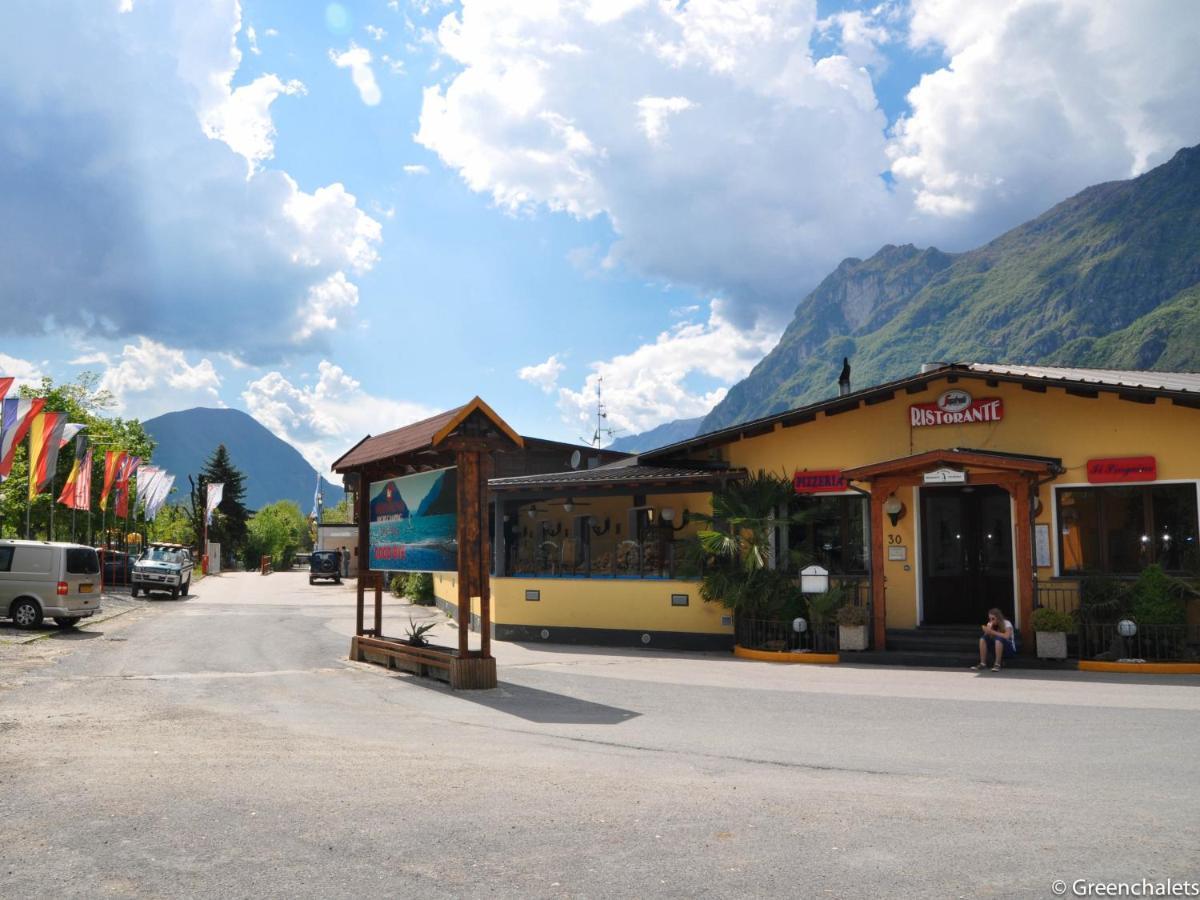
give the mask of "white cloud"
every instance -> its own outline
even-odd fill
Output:
[[[375,41],[380,41],[387,35],[387,31],[382,27],[369,24],[364,28]]]
[[[358,304],[358,288],[346,279],[344,273],[336,272],[325,281],[310,288],[307,305],[300,311],[296,339],[299,343],[305,341],[320,331],[331,331],[337,328],[339,311],[352,309]]]
[[[892,168],[902,187],[912,190],[918,210],[932,218],[948,220],[960,230],[960,240],[975,241],[1030,217],[1087,185],[1137,174],[1168,159],[1175,151],[1200,139],[1200,66],[1196,66],[1196,47],[1200,46],[1200,5],[1161,0],[1138,3],[1097,4],[1083,0],[1011,0],[1007,3],[915,0],[909,37],[912,45],[942,50],[948,58],[946,67],[924,76],[908,97],[913,111],[895,127]]]
[[[382,95],[370,64],[372,57],[369,50],[357,46],[352,42],[347,50],[339,53],[330,49],[329,57],[337,67],[350,69],[351,77],[363,103],[369,106],[377,106],[381,101]]]
[[[264,425],[297,448],[321,473],[328,473],[330,464],[367,434],[377,434],[428,417],[438,411],[417,403],[398,401],[372,395],[362,389],[361,384],[338,366],[323,359],[311,384],[295,383],[275,370],[248,384],[242,396],[248,411]]]
[[[763,327],[741,329],[728,318],[726,303],[713,299],[707,322],[682,322],[659,334],[654,342],[641,345],[631,352],[591,365],[592,371],[579,391],[559,387],[559,406],[567,423],[590,431],[594,426],[597,379],[603,378],[603,395],[610,425],[625,434],[639,433],[664,422],[707,414],[725,395],[729,386],[746,376],[752,368],[778,342],[779,332]]]
[[[844,10],[831,15],[817,23],[818,30],[824,34],[837,32],[841,50],[855,65],[868,67],[881,72],[888,62],[879,48],[893,40],[895,36],[887,23],[898,18],[898,12],[893,4],[881,4],[875,8],[867,10]]]
[[[210,406],[224,406],[219,394],[221,379],[209,358],[203,358],[194,364],[189,362],[184,352],[141,336],[136,344],[125,344],[117,360],[112,361],[103,353],[92,354],[91,362],[106,362],[108,367],[101,373],[100,388],[111,392],[116,402],[115,413],[145,419],[167,412],[197,405]]]
[[[23,39],[9,42],[0,64],[0,220],[10,225],[0,246],[0,296],[25,298],[4,312],[9,336],[51,333],[105,340],[140,334],[169,346],[227,352],[253,364],[272,363],[299,351],[322,349],[328,331],[315,329],[307,342],[296,343],[299,331],[278,327],[307,314],[313,288],[342,273],[347,277],[373,266],[382,231],[339,183],[304,192],[287,173],[263,167],[274,150],[270,106],[280,94],[300,94],[299,84],[268,73],[232,89],[243,56],[236,43],[242,24],[237,0],[199,0],[191,4],[141,4],[121,15],[112,4],[65,0],[57,5],[21,4],[7,11],[6,24]]]
[[[409,175],[426,175],[430,173],[428,167],[422,164],[407,164],[402,167],[404,172]]]
[[[670,115],[693,108],[696,104],[684,97],[643,97],[636,102],[642,130],[650,144],[660,144],[666,136],[668,129],[667,120]]]
[[[40,364],[22,359],[0,352],[0,376],[13,377],[14,383],[9,392],[15,392],[16,387],[23,385],[39,385],[45,373],[44,369],[45,363]]]
[[[522,367],[517,374],[520,379],[535,385],[548,394],[554,391],[559,377],[565,369],[565,365],[559,361],[557,354],[553,354],[548,359],[541,363]]]
[[[257,34],[255,29],[252,25],[248,25],[245,30],[247,44],[252,54],[257,55],[261,55],[261,51],[258,45],[257,38]]]

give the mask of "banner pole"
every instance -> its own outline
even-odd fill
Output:
[[[55,497],[55,477],[52,475],[50,486],[50,505],[49,526],[48,537],[50,541],[54,541],[54,534],[53,529],[54,525]]]

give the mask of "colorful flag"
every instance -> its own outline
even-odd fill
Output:
[[[29,430],[35,416],[41,413],[45,403],[45,398],[8,398],[3,400],[2,414],[0,414],[0,480],[7,478],[10,473],[17,448]]]
[[[29,430],[30,440],[30,461],[29,498],[32,500],[48,486],[55,473],[62,432],[66,425],[66,413],[43,412],[34,418]]]
[[[6,396],[9,389],[10,389],[14,379],[13,377],[0,377],[0,401]]]
[[[222,483],[209,483],[207,487],[206,518],[206,524],[211,525],[212,514],[222,501],[224,484]]]
[[[58,502],[70,508],[78,510],[87,510],[90,506],[90,489],[92,458],[92,451],[89,447],[84,456],[77,451],[73,466],[58,500]],[[81,445],[81,440],[76,447]]]
[[[71,439],[81,435],[80,434],[87,425],[79,423],[67,423],[64,427],[59,445],[60,449],[66,445]]]
[[[105,458],[104,481],[99,505],[102,510],[106,510],[108,497],[113,487],[119,469],[122,465],[127,455],[126,451],[106,451]]]
[[[131,456],[127,455],[117,473],[116,490],[116,504],[115,515],[120,518],[129,518],[129,510],[130,480],[139,467],[141,461],[140,457]]]

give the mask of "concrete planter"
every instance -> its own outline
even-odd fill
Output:
[[[868,648],[867,631],[867,625],[852,626],[838,625],[838,643],[840,651],[864,651]]]
[[[1036,646],[1038,658],[1047,659],[1067,659],[1067,636],[1065,632],[1040,632],[1036,632]]]

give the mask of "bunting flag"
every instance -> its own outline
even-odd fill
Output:
[[[90,490],[92,459],[92,451],[89,447],[85,455],[81,455],[77,452],[73,466],[58,500],[63,505],[76,510],[86,510],[90,508]]]
[[[207,487],[206,516],[206,525],[211,525],[212,513],[219,505],[223,498],[223,493],[224,483],[209,483]]]
[[[106,451],[105,458],[104,480],[99,505],[102,511],[107,509],[107,501],[120,467],[127,456],[126,451]]]
[[[34,418],[29,430],[30,440],[30,460],[29,499],[33,499],[47,487],[54,476],[61,443],[61,434],[66,425],[66,413],[43,412]]]
[[[0,400],[2,400],[7,394],[14,380],[14,377],[0,377]]]
[[[129,518],[129,508],[130,480],[139,467],[141,461],[140,457],[131,456],[127,455],[117,474],[116,488],[117,489],[115,515],[120,518]]]
[[[41,413],[45,403],[45,398],[7,398],[3,400],[2,412],[0,416],[0,481],[9,476],[17,448],[29,430],[34,418]]]
[[[154,496],[150,498],[145,514],[147,519],[154,520],[158,512],[165,503],[175,480],[175,476],[164,471],[163,476],[157,483]]]

